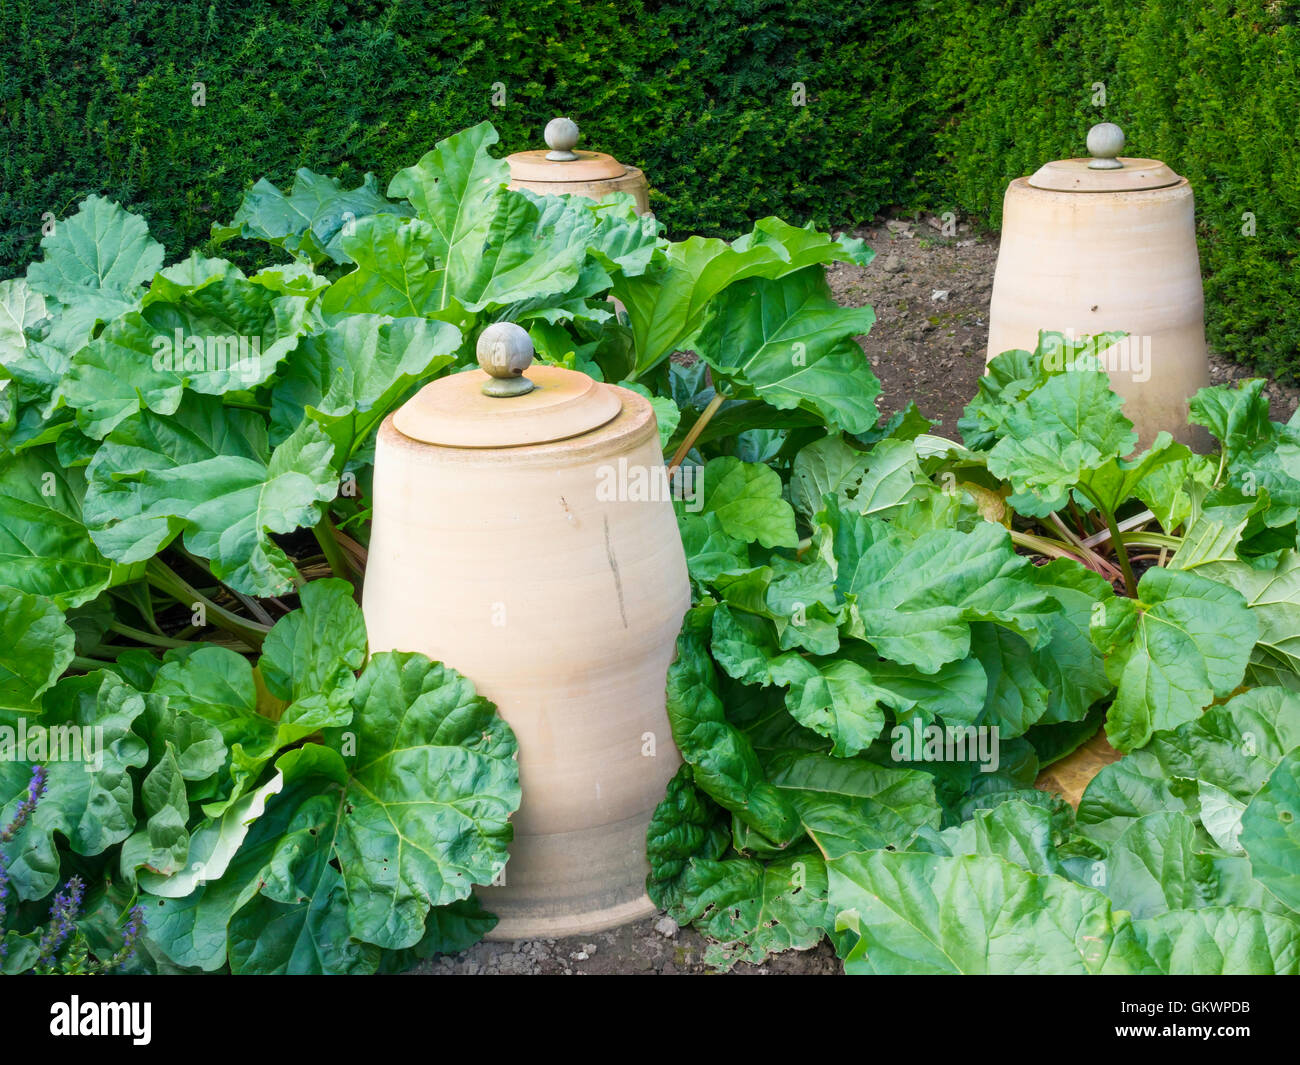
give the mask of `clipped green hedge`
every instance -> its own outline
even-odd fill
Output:
[[[658,0],[451,0],[300,0],[292,4],[244,0],[0,0],[15,28],[0,37],[0,123],[8,145],[0,151],[0,274],[20,270],[36,248],[42,211],[61,216],[86,193],[102,192],[143,212],[171,253],[191,244],[233,213],[245,185],[263,175],[284,186],[301,165],[355,182],[368,170],[386,180],[451,132],[488,118],[501,130],[504,151],[542,147],[541,131],[549,117],[568,113],[583,127],[583,147],[606,150],[645,170],[657,191],[653,208],[672,230],[734,234],[765,213],[844,224],[907,196],[911,176],[929,149],[925,123],[920,26],[904,18],[908,2]],[[205,107],[191,104],[196,81],[205,85]],[[792,104],[795,82],[805,85],[806,107]],[[496,86],[504,86],[505,107],[493,106]]]
[[[1054,158],[1083,154],[1087,128],[1098,120],[1119,122],[1127,136],[1126,154],[1160,158],[1190,180],[1195,192],[1210,341],[1215,349],[1286,378],[1300,374],[1300,3],[1291,0],[945,0],[946,15],[936,22],[936,76],[931,91],[931,109],[948,116],[937,136],[942,194],[997,226],[1006,182]],[[1105,84],[1105,107],[1093,106],[1096,82]],[[1254,235],[1245,234],[1248,213],[1254,216]]]
[[[643,0],[0,0],[0,276],[21,272],[36,250],[43,213],[61,217],[89,192],[101,192],[143,213],[172,254],[202,238],[212,222],[228,220],[247,184],[263,175],[286,187],[300,165],[356,182],[368,170],[386,179],[448,133],[489,117],[508,151],[540,146],[540,129],[553,114],[569,113],[584,127],[584,147],[608,150],[645,169],[655,190],[653,206],[672,231],[732,235],[765,213],[826,225],[858,223],[885,206],[953,208],[997,225],[1005,183],[1049,159],[1082,152],[1086,128],[1102,118],[1122,123],[1132,152],[1159,157],[1190,178],[1196,189],[1211,341],[1219,350],[1284,376],[1300,375],[1300,37],[1298,0]],[[1106,85],[1106,106],[1092,105],[1093,82]],[[195,81],[205,85],[206,106],[192,105]],[[795,82],[806,87],[806,107],[792,104]],[[1241,233],[1246,211],[1255,216],[1254,236]],[[505,86],[505,107],[492,106],[496,85]]]

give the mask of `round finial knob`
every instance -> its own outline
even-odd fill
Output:
[[[578,141],[580,134],[577,124],[567,117],[555,117],[545,127],[544,138],[550,150],[545,157],[553,161],[572,161],[579,158],[572,150]]]
[[[1117,157],[1125,144],[1125,136],[1118,124],[1106,122],[1093,125],[1087,135],[1087,148],[1092,158],[1088,165],[1093,169],[1113,169],[1122,168],[1123,164]]]
[[[478,364],[489,375],[489,380],[482,385],[482,393],[495,397],[510,397],[526,394],[534,388],[534,383],[522,375],[534,359],[534,346],[527,332],[515,323],[498,321],[485,328],[477,341],[476,351]]]

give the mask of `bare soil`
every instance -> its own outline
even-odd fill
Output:
[[[692,928],[679,929],[674,922],[660,915],[604,932],[579,937],[513,942],[482,942],[458,955],[432,959],[411,970],[411,975],[680,975],[705,974],[713,971],[702,962],[707,942]],[[795,974],[839,974],[842,965],[826,942],[809,951],[790,951],[773,957],[761,965],[738,963],[730,972],[737,975]]]
[[[999,243],[998,236],[962,222],[954,236],[943,237],[937,217],[919,216],[915,218],[881,218],[854,232],[876,251],[876,257],[866,268],[837,263],[828,270],[833,295],[842,305],[874,307],[878,322],[861,343],[885,389],[878,404],[885,415],[914,400],[923,414],[938,423],[932,432],[957,439],[957,420],[983,372],[988,334],[988,312]],[[1267,389],[1274,420],[1287,421],[1300,403],[1300,388],[1272,382]],[[1211,351],[1210,370],[1212,384],[1222,384],[1257,375],[1249,368]]]
[[[878,253],[866,268],[837,263],[829,270],[831,289],[841,305],[873,305],[878,322],[861,343],[884,387],[879,406],[884,415],[904,407],[910,398],[936,425],[933,432],[957,439],[957,421],[984,368],[989,305],[999,237],[959,223],[955,236],[942,236],[937,218],[881,218],[855,232]],[[481,943],[457,955],[431,959],[410,971],[416,975],[490,974],[644,974],[669,975],[710,973],[703,960],[706,944],[701,935],[660,915],[607,932],[568,939]],[[730,971],[739,975],[839,973],[842,967],[826,942],[811,951],[783,953],[760,965],[738,964]],[[1300,388],[1273,383],[1267,388],[1274,420],[1288,420],[1300,402]],[[1254,376],[1249,368],[1211,352],[1211,378],[1215,385]]]

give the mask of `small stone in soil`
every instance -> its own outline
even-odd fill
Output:
[[[654,927],[656,932],[666,937],[671,938],[677,935],[679,927],[676,921],[672,917],[665,916],[657,921]]]

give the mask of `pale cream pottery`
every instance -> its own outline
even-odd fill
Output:
[[[644,174],[639,168],[622,165],[612,156],[604,153],[575,150],[579,134],[576,125],[565,119],[554,119],[546,128],[545,135],[550,151],[536,150],[518,152],[506,157],[511,173],[510,189],[524,188],[540,195],[579,195],[599,202],[617,192],[633,195],[639,214],[649,214],[648,185]],[[567,122],[567,128],[556,127]]]
[[[547,162],[543,151],[518,153],[507,158],[511,168],[510,188],[525,188],[541,195],[579,195],[598,202],[619,192],[631,194],[636,202],[638,213],[649,214],[648,186],[644,173],[638,168],[620,164],[610,156],[600,153],[582,152],[575,162]]]
[[[364,608],[372,653],[389,649],[420,651],[463,672],[498,708],[518,736],[522,799],[503,885],[479,889],[480,899],[502,918],[492,937],[509,939],[591,933],[655,911],[645,892],[645,837],[650,817],[680,763],[665,713],[665,678],[690,593],[684,554],[670,502],[610,498],[610,477],[624,458],[627,470],[662,470],[656,423],[648,400],[560,368],[540,366],[528,371],[535,390],[512,398],[488,398],[479,392],[488,375],[474,370],[434,382],[384,423],[377,438],[373,534],[364,589]]]
[[[1200,451],[1210,443],[1201,429],[1188,426],[1188,398],[1209,383],[1201,278],[1195,237],[1193,193],[1188,182],[1157,161],[1120,158],[1122,168],[1091,170],[1087,159],[1051,162],[1032,177],[1013,180],[1005,196],[1002,236],[991,299],[988,359],[1013,348],[1034,349],[1040,329],[1082,336],[1116,329],[1130,335],[1101,356],[1145,448],[1162,429]]]

